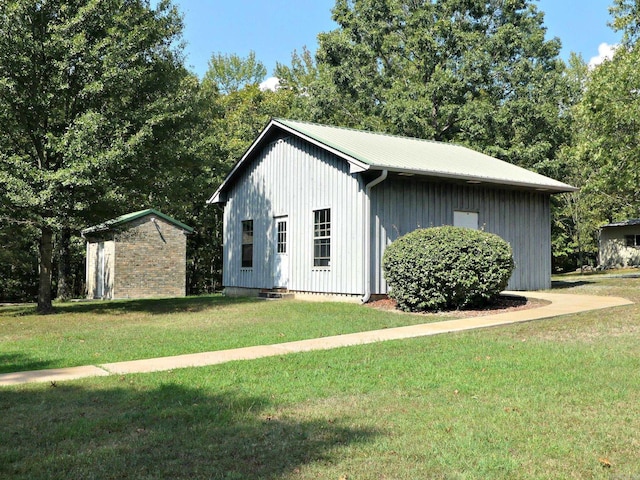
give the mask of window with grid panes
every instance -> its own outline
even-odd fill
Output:
[[[277,221],[277,253],[286,253],[287,249],[287,221]]]
[[[330,266],[330,259],[331,245],[330,236],[331,226],[330,209],[314,210],[314,267],[326,267]]]

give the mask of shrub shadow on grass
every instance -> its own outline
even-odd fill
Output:
[[[566,289],[573,288],[586,285],[594,284],[596,282],[592,281],[578,280],[574,281],[554,280],[552,282],[552,289]]]
[[[9,354],[0,354],[0,374],[5,373],[11,373],[17,371],[23,371],[38,370],[47,368],[53,363],[50,361],[46,361],[33,359],[27,355],[19,353],[11,353]]]
[[[131,385],[128,378],[121,377],[122,386],[110,384],[109,388],[86,389],[68,384],[31,390],[0,390],[0,407],[4,419],[0,427],[0,435],[5,445],[0,452],[0,477],[21,479],[58,478],[63,479],[74,478],[275,479],[287,474],[293,474],[305,464],[321,461],[331,461],[332,449],[353,443],[366,442],[378,433],[369,429],[342,426],[342,420],[278,418],[275,408],[266,398],[248,396],[235,392],[222,392],[215,395],[192,388],[171,384],[155,387]]]
[[[167,298],[120,300],[95,300],[58,304],[54,304],[53,315],[60,313],[103,313],[113,314],[135,312],[143,312],[151,314],[162,314],[186,312],[197,312],[213,308],[236,304],[248,303],[262,301],[251,297],[232,298],[219,295],[205,295],[203,296]],[[13,316],[36,315],[36,305],[29,305],[5,307],[0,310],[0,316]]]

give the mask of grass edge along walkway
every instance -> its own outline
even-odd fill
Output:
[[[510,292],[519,296],[544,300],[551,303],[538,308],[519,310],[478,317],[467,318],[347,334],[275,344],[199,353],[75,367],[28,371],[0,374],[0,386],[5,386],[36,382],[53,382],[116,374],[145,373],[185,368],[208,366],[238,360],[246,360],[306,351],[322,350],[394,340],[404,339],[504,325],[632,304],[630,300],[619,297],[565,294],[542,292]]]

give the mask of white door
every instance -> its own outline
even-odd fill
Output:
[[[96,277],[96,287],[95,294],[94,298],[103,298],[104,294],[105,280],[105,267],[104,246],[104,242],[100,242],[97,246]]]
[[[274,219],[275,223],[275,239],[274,246],[275,250],[274,261],[274,270],[273,274],[274,280],[274,288],[287,288],[288,286],[289,275],[288,238],[288,217],[277,217]]]

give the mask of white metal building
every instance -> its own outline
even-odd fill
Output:
[[[387,245],[400,236],[417,228],[444,225],[457,225],[482,229],[499,235],[512,245],[516,267],[508,287],[517,291],[550,288],[551,262],[550,219],[550,194],[576,190],[571,186],[461,146],[295,121],[275,119],[268,124],[209,200],[224,206],[224,247],[223,284],[229,294],[250,293],[260,289],[284,288],[290,291],[352,295],[368,299],[371,294],[383,294],[388,290],[381,271],[381,259]]]

